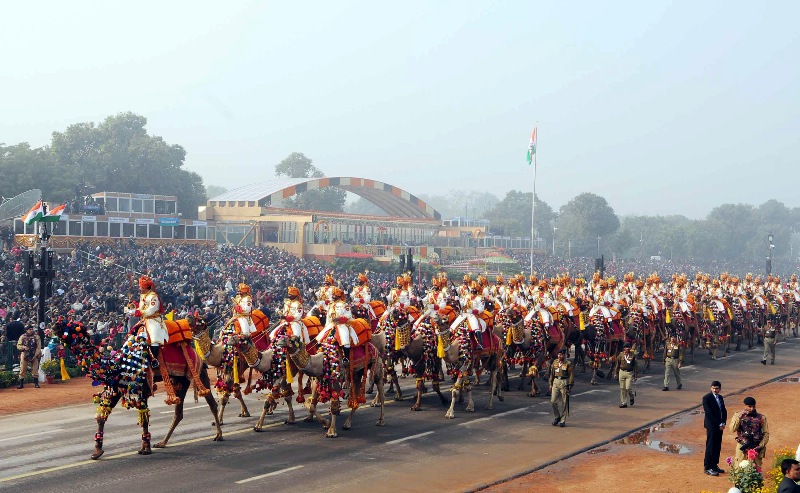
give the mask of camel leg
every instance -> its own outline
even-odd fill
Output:
[[[149,410],[145,405],[145,409],[139,409],[139,418],[141,423],[142,429],[142,444],[138,454],[143,455],[148,455],[152,454],[152,451],[150,443],[151,441],[151,435],[149,432],[149,423],[150,415]]]
[[[528,372],[529,367],[529,363],[527,361],[523,361],[522,367],[522,371],[520,375],[521,379],[518,387],[518,391],[522,391],[524,387],[525,378]]]
[[[391,367],[388,372],[391,384],[391,385],[395,386],[396,384],[395,390],[395,394],[394,401],[402,401],[403,397],[399,382],[397,373],[394,367]]]
[[[180,401],[176,404],[171,424],[169,429],[163,440],[152,446],[155,448],[162,448],[166,447],[167,443],[176,427],[183,420],[183,410],[186,392],[182,387],[180,392],[178,393],[178,397],[180,397]]]
[[[470,379],[472,377],[468,374],[467,376],[466,384],[464,390],[466,392],[466,396],[467,404],[465,410],[467,412],[474,412],[475,407],[474,402],[472,398],[472,387]]]
[[[416,378],[416,396],[415,403],[409,408],[413,411],[417,411],[421,410],[421,399],[423,392],[424,378]]]
[[[327,427],[326,436],[328,438],[337,438],[338,436],[336,429],[336,415],[339,414],[340,409],[339,408],[340,405],[338,399],[331,402],[329,414],[330,418],[330,422]],[[326,423],[325,422],[324,427]]]
[[[256,432],[261,432],[263,428],[263,425],[266,415],[271,415],[274,408],[274,398],[273,400],[270,395],[268,398],[266,398],[262,408],[262,411],[256,424],[253,429]]]
[[[380,412],[379,419],[376,425],[381,427],[385,425],[384,412],[385,395],[384,390],[384,375],[382,369],[380,372],[376,372],[374,375],[373,381],[377,386],[379,401]]]
[[[104,426],[109,416],[121,397],[121,393],[115,393],[106,404],[101,402],[96,415],[96,420],[98,424],[98,428],[95,437],[95,443],[94,452],[91,456],[91,459],[96,460],[100,458],[103,454]],[[100,398],[102,399],[102,393]]]
[[[451,419],[455,418],[454,411],[454,407],[459,393],[461,388],[463,379],[463,375],[459,374],[456,382],[451,389],[451,397],[450,406],[448,410],[445,415],[446,418]]]
[[[444,406],[448,404],[446,397],[442,394],[440,387],[440,381],[438,380],[433,380],[432,385],[433,388],[436,393],[440,399],[441,405]]]
[[[354,407],[350,410],[348,417],[343,425],[343,430],[350,430],[354,414],[358,408]]]
[[[225,410],[227,404],[230,398],[230,392],[224,391],[219,406],[218,413],[218,417],[212,425],[223,425],[224,423],[223,417]]]
[[[487,410],[493,410],[493,404],[494,396],[495,392],[499,392],[497,384],[497,370],[493,369],[489,374],[490,390],[489,397],[489,401],[485,408]],[[503,397],[498,395],[498,401]]]
[[[245,402],[244,401],[242,393],[240,388],[237,384],[234,387],[234,397],[240,402],[241,410],[239,417],[250,417],[250,414]]]

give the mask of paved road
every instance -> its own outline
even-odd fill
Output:
[[[239,418],[237,406],[228,408],[224,441],[213,443],[208,408],[188,402],[184,421],[178,428],[169,447],[146,457],[138,456],[139,433],[134,412],[116,409],[106,427],[105,454],[100,461],[87,460],[93,445],[94,407],[89,404],[0,418],[0,490],[48,492],[139,491],[225,491],[315,491],[363,491],[370,487],[400,491],[467,491],[525,471],[699,403],[711,380],[721,380],[724,395],[800,369],[800,339],[791,339],[778,345],[778,365],[760,365],[761,347],[714,361],[700,354],[683,368],[684,390],[661,392],[664,365],[657,364],[637,382],[638,395],[635,407],[620,410],[617,383],[604,380],[598,387],[590,387],[588,374],[577,374],[567,428],[552,427],[549,399],[526,397],[524,392],[511,392],[491,411],[483,410],[489,391],[481,386],[476,393],[476,412],[468,413],[456,405],[456,419],[447,420],[433,392],[423,398],[423,412],[411,412],[409,401],[387,402],[385,427],[376,427],[377,410],[361,407],[350,431],[340,431],[337,439],[326,439],[319,423],[282,424],[287,408],[280,406],[262,434],[251,431],[257,417]],[[166,432],[172,413],[159,395],[151,412],[154,443]],[[261,409],[256,396],[248,396],[251,414]],[[728,399],[729,408],[736,410],[739,396]],[[413,380],[405,380],[402,385],[409,392]]]

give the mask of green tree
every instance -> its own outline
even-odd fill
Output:
[[[328,187],[323,189],[306,191],[284,201],[284,207],[308,210],[318,210],[336,212],[343,212],[347,194],[345,190],[334,187]],[[313,161],[302,153],[294,152],[275,166],[275,176],[283,176],[291,178],[320,178],[326,176],[317,167],[313,165]]]
[[[68,174],[53,173],[53,159],[47,148],[31,148],[26,142],[11,146],[0,146],[0,174],[3,178],[0,182],[0,195],[10,198],[28,190],[36,188],[41,189],[45,201],[55,202],[66,201],[70,196],[73,190],[74,179]]]
[[[723,204],[713,209],[709,214],[705,222],[709,232],[714,240],[712,250],[707,253],[708,258],[742,259],[752,257],[747,244],[755,238],[758,230],[758,220],[755,207],[745,204]],[[763,235],[762,239],[767,237]]]
[[[572,255],[577,256],[593,256],[597,254],[597,237],[600,237],[600,253],[610,253],[608,242],[610,236],[618,230],[620,222],[613,210],[608,204],[605,198],[591,193],[582,193],[561,207],[556,224],[561,242],[572,241]]]
[[[179,211],[186,217],[197,217],[197,207],[207,201],[201,177],[195,173],[183,169],[186,153],[180,145],[168,145],[161,137],[148,135],[145,128],[147,121],[145,117],[128,112],[108,117],[99,126],[91,122],[71,125],[63,132],[54,132],[50,149],[53,155],[56,172],[65,174],[75,180],[74,185],[85,185],[90,192],[105,191],[124,191],[134,193],[174,195],[178,197]]]
[[[525,237],[530,237],[531,221],[531,193],[513,190],[508,192],[506,196],[485,213],[484,217],[490,221],[490,233],[495,235]],[[555,219],[555,214],[550,206],[536,197],[535,229],[548,245],[552,240],[553,229],[552,224]]]
[[[216,185],[206,185],[206,194],[209,199],[227,193],[228,189],[224,187]]]
[[[348,205],[346,209],[347,213],[363,215],[382,216],[389,216],[386,212],[370,201],[363,197],[359,197],[356,201]]]

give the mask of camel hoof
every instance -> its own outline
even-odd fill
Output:
[[[493,406],[489,405],[488,405],[483,409],[488,410],[493,410]]]
[[[347,424],[343,425],[342,429],[345,430],[350,430],[350,425],[345,425]]]
[[[294,425],[296,422],[293,420],[288,420],[288,419],[284,421],[285,426],[286,425]]]
[[[217,426],[217,423],[213,422],[211,422],[211,426]],[[224,425],[224,422],[220,420],[219,423],[220,426]]]
[[[421,410],[421,406],[417,405],[414,405],[410,407],[410,410],[415,411],[419,411]]]
[[[254,425],[253,431],[256,432],[261,432],[263,431],[261,427],[255,426]]]
[[[338,438],[338,434],[326,434],[326,438]]]
[[[166,447],[166,443],[162,441],[163,442],[159,442],[153,445],[153,448],[164,448]]]
[[[249,412],[245,413],[241,413],[237,416],[243,418],[249,417],[251,416]]]
[[[381,420],[377,422],[376,425],[377,426],[381,427],[385,426],[385,422],[382,420]]]
[[[396,402],[403,401],[403,397],[401,396],[395,396],[394,401]]]
[[[454,415],[450,415],[446,414],[445,417],[446,418],[450,419],[454,419],[455,416]]]
[[[502,396],[498,395],[498,397],[497,395],[498,399],[500,402],[504,402],[504,396]]]
[[[309,416],[305,418],[302,420],[305,422],[313,422],[313,417],[311,416]]]
[[[270,410],[265,413],[266,416],[270,416],[273,415],[273,411],[271,410]]]
[[[218,441],[222,441],[224,440],[222,436],[223,435],[218,435],[214,437],[213,441],[217,442]]]
[[[138,454],[143,455],[150,455],[152,454],[152,450],[148,449],[140,449],[138,452]]]
[[[464,410],[467,412],[474,412],[475,410],[473,405],[472,407],[468,407]]]
[[[103,455],[104,451],[105,450],[100,450],[99,452],[96,452],[90,456],[92,460],[96,460],[98,459]]]

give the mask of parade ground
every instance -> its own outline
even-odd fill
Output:
[[[726,474],[716,478],[703,475],[702,459],[705,434],[697,407],[711,380],[721,380],[730,415],[739,409],[744,395],[753,395],[770,422],[769,460],[775,448],[796,447],[800,429],[793,414],[800,404],[793,379],[800,353],[799,338],[779,342],[776,365],[760,365],[761,347],[733,353],[715,362],[698,350],[693,364],[688,356],[683,368],[684,390],[663,392],[663,364],[656,362],[638,380],[636,406],[619,410],[618,384],[608,379],[590,387],[588,374],[577,373],[566,429],[551,426],[552,414],[549,399],[514,390],[490,410],[484,409],[489,391],[481,385],[475,393],[476,411],[470,414],[457,404],[455,419],[449,421],[432,391],[423,397],[423,412],[409,411],[410,401],[386,401],[386,427],[376,427],[377,410],[365,407],[357,411],[351,431],[340,430],[346,413],[339,419],[339,438],[328,440],[319,424],[300,421],[306,412],[297,404],[298,424],[285,426],[286,406],[282,405],[266,420],[263,434],[251,431],[262,407],[255,393],[245,397],[252,417],[240,418],[238,402],[227,405],[223,442],[212,442],[211,414],[203,403],[186,402],[185,416],[166,449],[156,449],[150,457],[136,454],[140,441],[135,412],[116,409],[105,427],[106,453],[99,461],[89,460],[95,428],[91,381],[81,378],[58,384],[0,390],[0,422],[6,467],[0,472],[0,489],[19,491],[107,491],[135,480],[140,488],[156,490],[173,483],[179,491],[197,491],[231,487],[246,491],[307,491],[319,488],[335,491],[358,491],[390,485],[396,491],[584,491],[599,484],[611,484],[624,473],[624,484],[635,491],[724,491],[729,487]],[[153,442],[163,438],[173,414],[160,391],[151,401]],[[733,438],[726,431],[720,465],[733,451]],[[410,395],[413,379],[400,380],[406,396]]]

